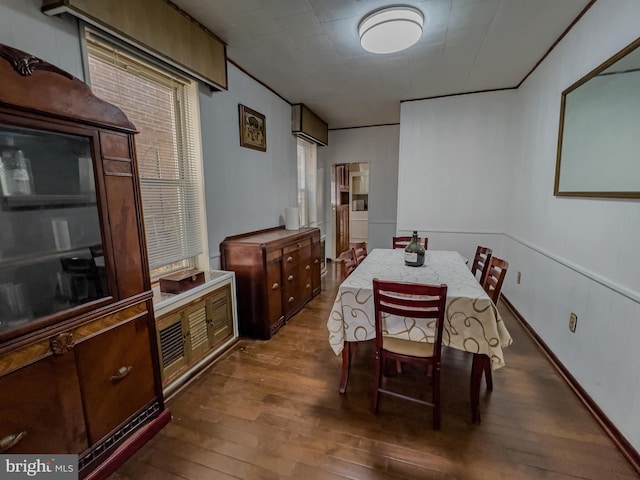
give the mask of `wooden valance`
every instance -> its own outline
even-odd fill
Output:
[[[48,15],[71,14],[90,24],[135,42],[150,53],[167,62],[183,70],[217,90],[228,90],[227,71],[226,44],[212,33],[170,2],[165,0],[42,0],[42,11]]]
[[[292,133],[324,146],[328,144],[328,125],[304,104],[294,104],[292,107]]]

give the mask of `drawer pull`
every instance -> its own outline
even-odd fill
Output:
[[[273,289],[271,290],[277,290],[279,288],[279,284],[277,282],[273,284],[271,288]]]
[[[308,271],[311,269],[310,265],[306,265],[305,270]]]
[[[130,373],[133,368],[133,366],[124,366],[119,368],[115,374],[111,376],[111,381],[113,382],[117,382],[121,380]]]
[[[294,278],[294,276],[293,275],[289,275],[288,280],[288,281],[292,281]]]
[[[0,454],[10,449],[23,439],[22,438],[27,435],[27,431],[23,431],[16,434],[12,434],[8,435],[0,440]]]
[[[294,301],[294,297],[290,297],[288,300],[289,303],[292,303]]]
[[[317,260],[316,258],[314,261],[314,264],[318,264],[319,262],[318,258]]]
[[[289,256],[289,258],[288,256],[286,260],[287,262],[291,262],[293,261],[293,257]]]
[[[306,286],[306,289],[310,289],[311,287],[310,283],[309,285],[308,283]]]

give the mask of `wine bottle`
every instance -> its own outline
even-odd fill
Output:
[[[411,266],[418,267],[423,265],[425,260],[425,249],[419,240],[417,231],[414,231],[410,242],[405,248],[404,259],[406,265]]]

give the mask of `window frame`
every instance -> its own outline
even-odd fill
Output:
[[[81,27],[81,34],[83,61],[84,82],[91,86],[89,68],[89,48],[87,34],[91,35],[121,51],[126,55],[133,57],[134,61],[159,72],[159,76],[167,76],[189,85],[190,92],[189,107],[190,118],[184,120],[192,123],[189,127],[189,142],[191,146],[190,158],[193,162],[191,168],[193,176],[192,183],[195,191],[193,195],[195,208],[199,217],[200,253],[177,262],[158,267],[150,270],[151,281],[155,284],[163,275],[190,268],[209,269],[209,259],[206,216],[206,202],[203,169],[203,162],[199,100],[199,85],[198,81],[174,69],[171,65],[162,63],[155,57],[150,55],[141,47],[132,42],[121,39],[83,23]],[[156,180],[150,180],[146,184],[156,182],[168,184],[172,183],[177,185],[184,181],[179,178],[172,181],[168,179]],[[180,137],[184,135],[184,131],[182,135],[176,133],[176,149],[180,148]],[[140,176],[138,180],[142,190],[145,181]],[[144,196],[141,191],[142,206],[144,210]],[[183,99],[175,97],[175,102],[179,103]],[[149,250],[146,234],[145,226],[145,241]],[[184,168],[181,161],[180,168],[181,172]]]

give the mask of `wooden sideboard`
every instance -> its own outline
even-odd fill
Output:
[[[320,292],[321,249],[320,240],[320,230],[316,228],[302,228],[298,230],[285,230],[283,226],[227,237],[220,245],[222,268],[236,273],[239,330],[241,335],[257,338],[268,339],[272,336],[308,302]]]

